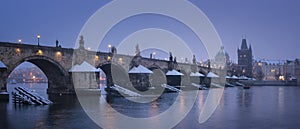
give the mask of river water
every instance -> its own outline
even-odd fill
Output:
[[[199,114],[203,108],[202,108],[208,94],[208,90],[198,92],[196,100],[189,113],[182,120],[172,128],[181,129],[191,129],[195,128],[212,129],[251,129],[255,128],[262,129],[270,128],[275,129],[296,129],[300,128],[300,102],[298,97],[300,94],[300,87],[286,86],[259,86],[246,90],[239,87],[225,88],[223,95],[218,106],[213,114],[206,122],[199,124],[198,120]],[[14,86],[21,86],[29,88],[34,91],[53,101],[54,104],[45,106],[23,105],[14,105],[11,101],[7,103],[5,102],[0,103],[0,129],[27,129],[36,128],[41,129],[46,128],[77,129],[96,129],[101,127],[94,122],[84,111],[81,104],[75,95],[46,95],[47,84],[33,84],[28,83],[26,84],[8,84],[8,91],[11,92]],[[175,101],[176,96],[187,98],[191,92],[187,91],[183,93],[166,93],[154,101],[142,104],[132,102],[122,97],[94,96],[88,99],[99,104],[100,108],[110,106],[117,111],[129,117],[133,117],[140,119],[158,115],[168,110]],[[120,128],[120,126],[115,126],[117,119],[114,113],[105,113],[100,117],[104,119],[108,128]],[[150,121],[152,127],[161,127],[170,123],[152,119],[154,120]],[[186,109],[186,102],[179,101],[179,105]],[[175,114],[174,116],[182,115],[184,114]],[[151,126],[146,124],[143,127]],[[129,127],[124,125],[124,128]],[[102,103],[106,101],[109,103]],[[182,110],[180,107],[178,110]]]

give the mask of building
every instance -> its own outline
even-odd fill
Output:
[[[213,62],[212,62],[215,68],[224,68],[225,66],[227,67],[230,62],[229,61],[229,56],[227,52],[225,50],[223,46],[222,46],[218,53],[217,53]]]
[[[252,78],[252,50],[251,45],[247,46],[247,42],[246,39],[242,39],[242,41],[241,48],[237,50],[238,54],[238,63],[239,75],[243,75],[248,77],[251,78]]]
[[[297,80],[297,85],[300,85],[300,63],[299,59],[296,59],[295,62],[295,76]]]
[[[255,59],[253,63],[253,77],[257,79],[258,80],[283,80],[282,76],[284,76],[285,66],[285,61],[283,60],[273,60],[259,59]]]

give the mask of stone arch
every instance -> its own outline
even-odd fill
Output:
[[[11,63],[7,70],[7,78],[13,70],[18,66],[24,62],[29,62],[35,65],[42,70],[45,75],[47,76],[48,80],[48,86],[47,93],[56,93],[69,92],[73,90],[73,86],[71,84],[70,78],[68,72],[57,62],[53,59],[49,57],[45,56],[40,56],[37,55],[33,56],[29,56],[21,59],[15,62]]]
[[[130,84],[129,78],[128,71],[126,71],[123,67],[118,64],[113,63],[109,62],[104,62],[97,65],[97,68],[99,68],[106,74],[106,78],[107,86],[112,86],[116,84],[116,85],[125,86],[130,85],[129,82]]]

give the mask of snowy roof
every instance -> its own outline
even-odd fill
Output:
[[[229,76],[224,77],[227,79],[228,79],[232,78]]]
[[[230,78],[234,79],[238,79],[239,78],[235,75],[234,75]]]
[[[169,71],[165,74],[168,75],[173,75],[177,76],[181,76],[185,75],[175,70],[171,70],[173,71]]]
[[[152,74],[153,72],[147,68],[141,65],[137,66],[139,67],[134,67],[127,73],[141,73]]]
[[[0,68],[7,68],[7,67],[1,60],[0,63]]]
[[[208,77],[214,78],[219,77],[219,76],[212,72],[210,72],[207,74],[207,78]]]
[[[81,64],[79,65],[75,65],[68,71],[71,72],[100,72],[100,69],[99,68],[97,69],[93,66],[85,61]]]
[[[248,79],[248,77],[244,76],[242,76],[238,78],[242,79]]]
[[[198,76],[196,77],[201,76],[203,77],[204,75],[198,72],[194,73],[195,72],[191,72],[190,75],[191,76]]]

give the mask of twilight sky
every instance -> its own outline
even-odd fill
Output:
[[[298,38],[300,35],[300,1],[296,0],[253,0],[249,1],[243,0],[228,0],[224,1],[216,0],[189,0],[204,12],[215,27],[231,59],[237,61],[237,47],[240,46],[242,36],[246,35],[248,43],[252,45],[254,58],[279,59],[291,59],[300,58],[300,43]],[[33,44],[37,42],[36,35],[41,34],[41,45],[54,45],[57,38],[63,47],[74,47],[78,34],[85,23],[93,13],[110,1],[108,0],[90,0],[86,1],[78,0],[67,1],[57,0],[46,1],[30,0],[23,1],[21,0],[0,1],[1,30],[0,33],[0,41],[17,42],[18,38],[21,38],[23,42]],[[109,32],[112,36],[105,39],[105,42],[117,43],[121,41],[129,34],[140,29],[157,27],[178,33],[175,26],[182,27],[174,20],[166,18],[162,16],[154,15],[144,15],[126,19]],[[197,39],[193,37],[191,32],[183,27],[181,30],[187,32],[180,37],[187,42],[193,44]],[[134,22],[141,22],[143,27],[135,26]],[[123,32],[117,33],[118,27],[122,30],[128,30]],[[161,20],[166,21],[172,25],[165,25]],[[148,22],[152,19],[158,22]],[[196,53],[197,56],[201,56],[201,53]]]

